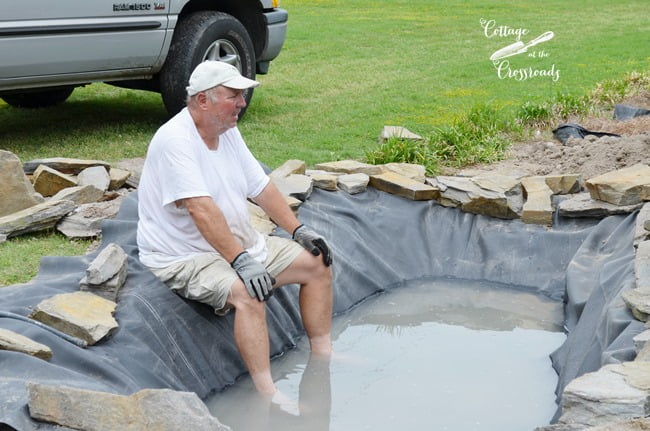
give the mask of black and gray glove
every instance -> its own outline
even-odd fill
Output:
[[[330,266],[332,262],[332,259],[330,250],[326,243],[324,238],[304,225],[300,225],[293,232],[292,238],[312,254],[315,256],[322,254],[323,261],[326,266]]]
[[[271,275],[267,271],[263,264],[257,261],[245,251],[241,253],[232,261],[231,266],[237,273],[239,277],[243,282],[250,296],[258,299],[260,302],[268,300],[272,293],[272,287],[275,281]]]

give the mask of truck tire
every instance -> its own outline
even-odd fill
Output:
[[[160,89],[164,104],[171,117],[179,112],[186,105],[186,89],[191,73],[200,62],[207,60],[214,60],[223,61],[237,67],[242,74],[251,79],[255,79],[255,54],[252,42],[244,26],[234,17],[225,13],[213,11],[200,11],[189,15],[181,20],[177,25],[166,61],[160,73]],[[244,94],[247,106],[252,96],[253,89],[248,89]],[[245,108],[240,114],[240,119],[245,112]]]
[[[41,108],[53,106],[63,103],[72,93],[75,87],[61,87],[57,88],[30,92],[3,95],[2,98],[5,102],[11,106],[19,108]]]

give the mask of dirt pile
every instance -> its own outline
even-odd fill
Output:
[[[625,121],[613,120],[613,111],[598,117],[572,119],[566,122],[579,124],[589,130],[619,134],[621,138],[605,136],[599,138],[590,134],[583,139],[570,138],[565,145],[553,138],[551,130],[539,131],[537,138],[532,141],[516,144],[511,147],[509,157],[505,160],[493,164],[474,167],[482,170],[497,171],[505,175],[514,174],[541,175],[579,173],[585,180],[607,172],[640,163],[650,164],[650,116],[644,116]],[[650,110],[650,93],[642,97],[639,96],[621,103]]]

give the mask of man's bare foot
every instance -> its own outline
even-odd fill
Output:
[[[300,409],[297,401],[291,399],[281,392],[282,391],[277,390],[273,395],[271,399],[271,404],[278,407],[281,410],[290,415],[295,416],[300,416]]]

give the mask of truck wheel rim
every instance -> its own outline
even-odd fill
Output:
[[[239,54],[235,46],[230,41],[223,39],[216,40],[208,47],[202,60],[203,61],[209,60],[220,61],[233,65],[241,72],[241,64]]]

